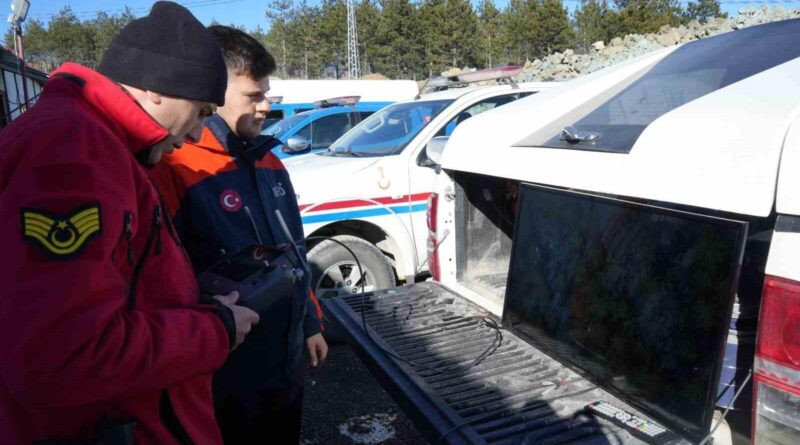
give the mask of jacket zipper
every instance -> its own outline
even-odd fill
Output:
[[[168,430],[180,445],[191,445],[194,443],[185,429],[181,424],[174,410],[168,390],[163,388],[159,405],[159,416],[167,430]]]
[[[139,276],[152,247],[153,242],[158,234],[159,236],[159,245],[160,243],[161,211],[159,205],[154,209],[153,220],[149,234],[142,252],[141,256],[135,266],[131,277],[131,281],[128,290],[128,310],[131,311],[135,309],[137,285]],[[160,247],[156,248],[160,251]]]
[[[164,216],[165,223],[165,227],[167,228],[168,233],[177,245],[177,246],[182,247],[182,243],[172,220],[169,214],[162,204],[162,212]]]
[[[161,206],[159,205],[155,210],[155,220],[156,218],[155,224],[158,229],[156,236],[156,247],[155,254],[159,256],[162,252],[162,235],[160,230],[162,223]]]
[[[139,276],[152,247],[154,240],[156,244],[155,249],[156,256],[162,253],[162,246],[161,230],[162,222],[162,208],[160,204],[154,208],[153,221],[141,256],[135,266],[129,287],[128,302],[128,310],[133,310],[135,306],[136,290]],[[163,388],[159,409],[159,415],[166,428],[180,445],[190,445],[194,443],[183,426],[175,413],[168,391]],[[126,237],[129,241],[132,237],[132,215],[126,214]],[[133,260],[132,250],[129,243],[129,260]],[[171,233],[172,237],[177,240],[177,236]],[[167,224],[171,223],[167,215]]]
[[[133,267],[135,260],[134,252],[132,247],[133,229],[132,230],[133,223],[133,213],[125,211],[124,216],[124,236],[126,240],[127,248],[127,257],[129,266]]]

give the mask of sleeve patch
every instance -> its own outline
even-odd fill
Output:
[[[49,256],[58,259],[68,259],[80,253],[94,237],[102,233],[100,210],[99,204],[80,206],[65,215],[55,215],[39,209],[25,208],[21,209],[22,233],[23,239],[32,243]]]

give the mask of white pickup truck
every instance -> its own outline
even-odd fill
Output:
[[[441,167],[428,210],[429,260],[434,281],[324,301],[324,309],[340,324],[357,353],[433,443],[472,444],[525,444],[708,443],[712,436],[723,443],[800,444],[800,48],[785,43],[800,39],[800,19],[752,27],[671,48],[611,67],[474,118],[458,128],[446,144],[431,144],[427,155]]]
[[[319,297],[326,298],[356,291],[362,284],[369,290],[395,286],[396,278],[413,282],[416,276],[427,271],[425,255],[427,233],[425,212],[436,170],[425,155],[425,146],[434,136],[448,135],[461,123],[483,112],[551,87],[553,83],[509,83],[495,86],[461,86],[424,95],[413,101],[399,102],[374,113],[333,143],[328,151],[284,159],[297,194],[306,235],[334,237],[356,251],[361,260],[364,272],[360,275],[347,251],[332,241],[312,242],[309,246],[309,258],[315,273],[313,287]]]

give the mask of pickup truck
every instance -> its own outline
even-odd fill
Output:
[[[459,86],[423,95],[412,101],[398,102],[372,114],[338,139],[324,152],[285,158],[284,163],[291,176],[297,194],[306,235],[335,237],[359,254],[365,274],[359,274],[352,268],[355,264],[340,246],[328,241],[309,244],[309,260],[314,271],[313,288],[320,299],[353,291],[362,283],[368,288],[377,289],[394,286],[397,278],[409,281],[428,270],[424,260],[426,244],[425,209],[435,174],[425,155],[425,145],[436,135],[449,135],[458,125],[485,111],[552,87],[552,83],[539,82],[485,86]]]
[[[800,19],[748,28],[669,48],[614,66],[474,117],[456,129],[447,141],[433,140],[426,152],[439,171],[428,205],[428,258],[433,281],[325,300],[324,308],[341,328],[356,352],[433,444],[523,444],[710,443],[799,444],[800,432],[800,48],[784,43],[800,39]]]

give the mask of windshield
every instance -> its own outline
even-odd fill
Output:
[[[279,139],[307,117],[305,114],[296,114],[281,120],[275,123],[262,132],[262,134],[272,136]]]
[[[438,114],[454,100],[438,100],[396,104],[388,107],[372,115],[337,140],[329,149],[328,155],[377,156],[394,155],[400,153],[411,140]]]

